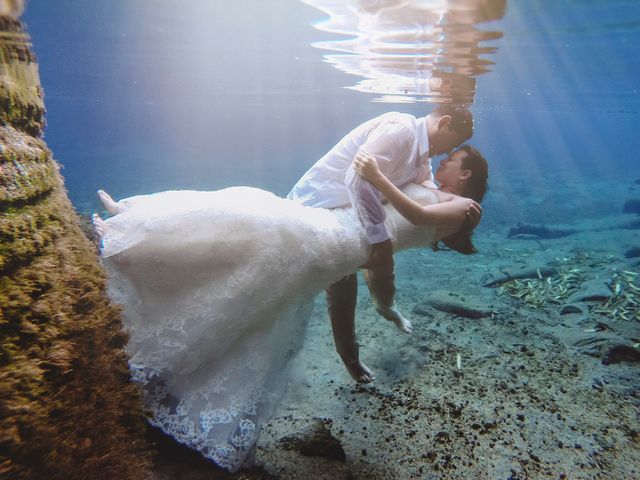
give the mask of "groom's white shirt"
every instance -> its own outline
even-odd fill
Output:
[[[391,238],[384,224],[385,214],[381,200],[381,194],[367,181],[358,176],[353,169],[353,160],[358,152],[365,151],[375,157],[382,172],[395,185],[401,188],[409,183],[422,183],[435,188],[430,160],[428,156],[429,144],[425,117],[417,118],[412,115],[398,112],[388,112],[364,123],[350,132],[335,146],[308,170],[288,194],[288,198],[299,201],[304,205],[323,208],[335,208],[353,205],[359,220],[365,229],[370,243],[378,243]]]

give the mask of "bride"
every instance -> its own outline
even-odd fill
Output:
[[[256,188],[236,187],[215,191],[170,191],[132,197],[115,202],[105,192],[98,192],[108,212],[114,215],[105,221],[94,215],[94,223],[102,241],[102,255],[109,281],[109,296],[123,307],[123,323],[130,337],[126,348],[133,380],[141,384],[150,423],[231,471],[237,470],[251,453],[262,424],[269,418],[287,384],[287,366],[301,345],[315,295],[340,278],[354,272],[367,261],[369,244],[351,208],[331,210],[307,207]],[[441,186],[439,191],[413,184],[400,191],[381,174],[374,159],[361,154],[356,160],[356,169],[388,199],[386,225],[393,236],[394,251],[429,246],[442,239],[453,248],[466,253],[473,253],[469,229],[465,227],[465,214],[481,200],[486,189],[487,163],[473,147],[463,146],[442,162],[435,175]]]

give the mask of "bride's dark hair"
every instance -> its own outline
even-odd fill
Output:
[[[484,197],[487,189],[488,171],[488,163],[481,153],[476,149],[469,145],[464,145],[458,149],[466,152],[466,156],[462,159],[462,168],[471,170],[471,175],[468,180],[462,196],[470,198],[480,203]],[[466,255],[476,253],[476,250],[471,240],[473,229],[468,219],[465,219],[464,223],[458,231],[446,237],[441,240],[446,246],[450,248]],[[438,250],[438,241],[434,245],[434,250]]]

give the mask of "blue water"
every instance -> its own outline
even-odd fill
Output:
[[[412,449],[416,438],[462,471],[487,468],[495,478],[532,478],[527,469],[542,463],[549,479],[566,470],[572,478],[597,478],[590,475],[601,467],[602,478],[632,478],[638,462],[633,426],[638,387],[637,366],[605,365],[597,352],[599,345],[635,344],[640,339],[636,325],[614,311],[599,313],[600,302],[579,302],[592,311],[583,317],[562,315],[556,289],[550,288],[542,308],[482,287],[486,280],[526,269],[558,265],[559,273],[548,279],[591,294],[590,280],[600,279],[597,292],[620,289],[619,272],[637,279],[638,257],[637,217],[620,217],[625,199],[640,199],[639,123],[640,101],[640,0],[508,0],[505,17],[480,27],[504,34],[490,43],[490,72],[478,75],[474,101],[475,133],[471,141],[490,162],[490,184],[482,221],[474,240],[481,252],[473,258],[412,250],[396,256],[399,308],[413,320],[417,331],[410,337],[385,333],[368,300],[359,299],[358,326],[364,359],[374,367],[383,397],[334,384],[333,371],[345,376],[332,349],[328,320],[316,321],[302,369],[310,374],[288,407],[288,418],[331,417],[349,452],[362,452],[362,460],[350,457],[348,466],[355,479],[385,476],[386,470],[426,464]],[[45,140],[61,165],[71,200],[83,215],[102,210],[94,191],[103,187],[116,198],[168,189],[213,190],[234,185],[259,186],[284,196],[299,177],[345,134],[360,123],[391,109],[423,116],[433,107],[426,103],[398,104],[374,102],[377,95],[348,89],[359,80],[325,62],[326,51],[311,46],[343,38],[314,28],[327,16],[301,0],[30,0],[24,18],[37,54],[48,114]],[[473,320],[426,309],[425,316],[414,310],[432,290],[441,297],[461,295],[490,304],[491,318]],[[578,234],[553,240],[507,239],[507,230],[519,222],[542,223]],[[369,416],[378,401],[399,411],[418,397],[426,406],[420,415],[389,420],[382,408]],[[636,281],[611,296],[611,302],[622,302],[619,293],[637,298]],[[492,434],[476,430],[460,433],[473,424],[498,427]],[[638,318],[637,304],[627,301],[628,317]],[[624,392],[618,399],[601,394],[599,389]],[[454,403],[462,405],[454,417],[449,409]],[[584,280],[569,280],[574,268]],[[454,367],[458,351],[463,366]],[[397,436],[401,449],[388,441]]]
[[[334,37],[311,26],[326,17],[319,11],[299,1],[240,1],[72,0],[30,0],[24,18],[38,55],[48,114],[45,138],[63,169],[70,197],[82,213],[99,208],[93,192],[104,187],[116,197],[171,188],[215,189],[231,185],[246,184],[266,188],[283,196],[307,168],[354,126],[387,110],[402,110],[422,117],[431,107],[425,104],[388,104],[371,102],[374,96],[346,89],[355,79],[322,62],[323,53],[310,44]],[[640,1],[541,1],[509,1],[504,18],[489,25],[505,35],[495,42],[494,70],[479,77],[473,111],[477,122],[472,143],[485,153],[491,164],[492,194],[538,196],[537,189],[554,188],[569,181],[574,185],[621,172],[640,177],[637,157],[640,65]]]

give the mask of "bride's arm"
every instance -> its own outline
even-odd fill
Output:
[[[479,215],[481,211],[479,205],[473,200],[461,197],[454,196],[442,202],[436,204],[423,206],[406,195],[382,174],[378,167],[375,159],[365,153],[359,153],[354,162],[354,167],[357,173],[374,185],[398,211],[402,216],[415,225],[429,224],[438,227],[448,227],[459,228],[464,223],[467,212]]]

